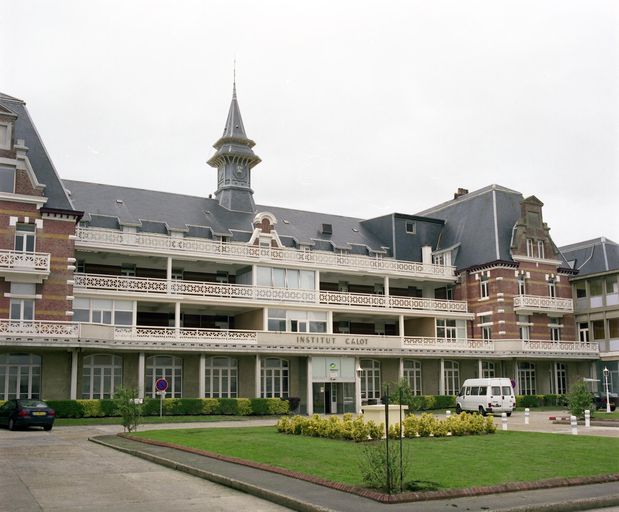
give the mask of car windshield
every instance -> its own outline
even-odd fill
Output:
[[[20,400],[19,403],[22,407],[33,408],[47,408],[48,406],[47,404],[41,401],[37,400]]]

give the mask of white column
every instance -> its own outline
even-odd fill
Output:
[[[145,352],[139,352],[138,357],[138,397],[143,399],[145,396]]]
[[[263,325],[262,330],[267,331],[268,331],[268,310],[267,308],[263,308]]]
[[[137,326],[137,301],[133,301],[132,321],[132,326],[135,327]]]
[[[444,360],[442,357],[440,360],[440,369],[439,390],[439,394],[444,396],[445,392],[445,369]]]
[[[172,279],[172,275],[173,261],[172,257],[168,257],[167,260],[167,280],[171,280]]]
[[[333,311],[329,310],[327,313],[327,334],[333,334]]]
[[[401,315],[399,317],[399,334],[402,340],[404,339],[405,335],[405,326],[404,317],[405,316]]]
[[[385,297],[388,297],[390,294],[390,281],[389,276],[385,276],[384,279],[384,293]]]
[[[253,264],[255,265],[252,265],[252,286],[257,286],[257,265]]]
[[[314,285],[315,293],[315,301],[316,303],[320,303],[320,274],[319,270],[315,270],[315,281]]]
[[[313,380],[312,361],[312,357],[308,355],[307,360],[307,387],[306,391],[307,407],[307,415],[313,415]]]
[[[483,378],[483,366],[482,361],[480,358],[478,361],[478,378]]]
[[[399,359],[398,382],[399,381],[404,378],[404,360],[401,356]]]
[[[522,394],[522,390],[520,388],[519,378],[518,369],[518,364],[517,360],[514,360],[514,380],[516,384],[515,389],[515,394]]]
[[[357,414],[361,414],[361,407],[362,403],[361,398],[361,379],[360,372],[357,371],[358,368],[360,368],[360,361],[357,356],[355,359],[355,406]]]
[[[70,394],[70,400],[77,400],[77,388],[78,366],[78,352],[76,348],[71,351],[71,371]]]
[[[199,367],[198,376],[199,380],[198,385],[199,398],[205,398],[205,361],[206,357],[204,353],[201,353],[199,357]]]
[[[255,363],[255,394],[256,398],[261,398],[261,358],[259,354],[256,354]]]
[[[181,312],[181,306],[180,302],[176,302],[175,305],[175,334],[176,338],[180,338],[180,334]]]

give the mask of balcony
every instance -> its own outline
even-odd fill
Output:
[[[574,311],[573,300],[566,298],[559,298],[544,296],[518,295],[514,297],[514,312],[518,314],[524,314],[524,315],[536,313],[557,314],[561,315],[566,314],[572,314]]]
[[[25,282],[33,282],[40,283],[50,275],[50,253],[25,252],[8,250],[0,250],[0,277],[3,277],[6,281]]]
[[[0,337],[38,338],[77,338],[79,335],[79,324],[75,322],[41,321],[17,321],[4,319],[0,321]]]
[[[199,258],[231,262],[287,264],[315,269],[377,273],[386,275],[438,281],[455,281],[455,267],[378,257],[374,258],[365,256],[293,249],[252,246],[239,243],[225,243],[202,239],[191,239],[141,233],[131,233],[119,231],[79,227],[76,231],[76,247],[104,249],[116,252],[123,249],[140,250],[146,253],[172,256]]]
[[[223,302],[254,305],[261,304],[269,305],[275,303],[283,304],[296,303],[343,306],[348,310],[357,309],[383,311],[387,310],[400,312],[409,311],[423,311],[431,313],[467,313],[467,303],[463,301],[455,301],[424,298],[392,296],[298,289],[275,288],[221,283],[145,278],[75,273],[74,278],[74,293],[87,292],[110,292],[139,297],[159,297],[164,301],[166,296],[176,299],[180,297],[201,298],[219,303]]]
[[[522,349],[523,352],[534,353],[564,353],[593,354],[598,355],[599,353],[598,342],[564,341],[556,342],[552,341],[530,340],[528,341],[521,341]]]
[[[420,351],[439,352],[443,351],[452,352],[464,351],[477,352],[494,352],[494,344],[492,341],[479,339],[453,339],[424,337],[404,337],[403,342],[403,348]]]

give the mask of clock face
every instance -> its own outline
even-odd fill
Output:
[[[234,173],[236,178],[240,179],[244,178],[246,173],[245,168],[245,167],[241,165],[237,165],[235,170]]]

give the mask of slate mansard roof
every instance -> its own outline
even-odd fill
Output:
[[[54,166],[27,110],[25,102],[19,99],[0,93],[0,105],[17,115],[13,137],[15,141],[23,139],[28,148],[27,155],[38,181],[45,186],[43,193],[48,199],[44,209],[52,209],[74,211],[74,207],[66,193]]]
[[[595,239],[581,242],[561,247],[561,252],[572,268],[579,271],[577,278],[581,277],[613,271],[619,271],[619,245],[613,241],[602,237]]]

